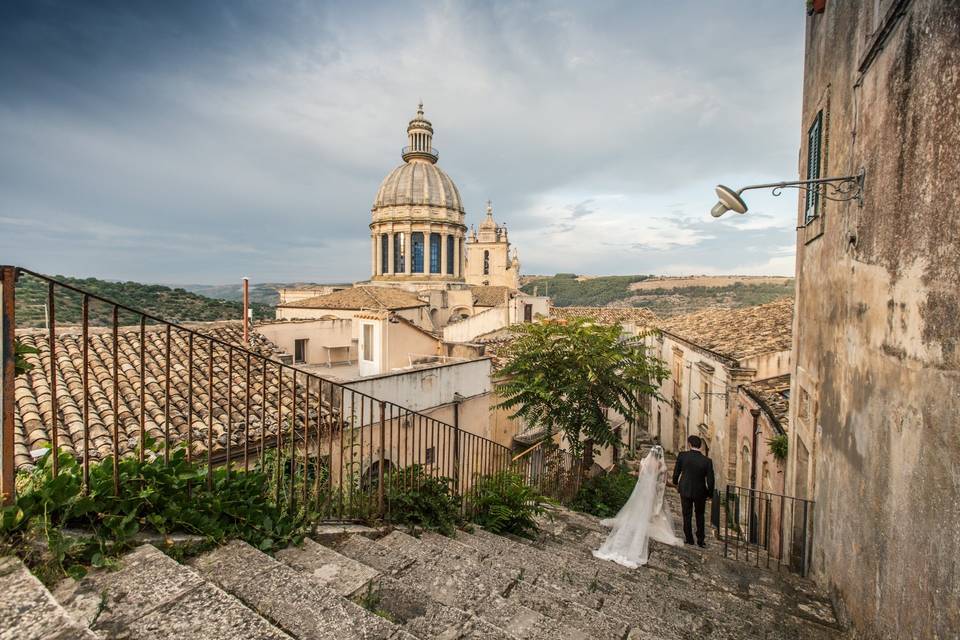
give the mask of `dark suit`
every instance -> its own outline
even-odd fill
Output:
[[[689,545],[694,543],[691,519],[695,511],[697,530],[697,542],[702,545],[705,540],[705,527],[704,516],[706,499],[713,496],[715,479],[712,461],[697,450],[683,451],[678,455],[673,475],[673,483],[679,488],[683,517],[683,527],[685,540]]]

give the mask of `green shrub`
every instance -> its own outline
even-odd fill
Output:
[[[134,535],[143,530],[164,534],[179,532],[201,536],[212,544],[236,537],[266,551],[300,541],[305,531],[304,515],[283,512],[271,499],[267,474],[259,470],[232,472],[228,479],[225,468],[214,469],[212,488],[208,488],[206,467],[187,461],[184,448],[174,449],[167,464],[151,444],[149,459],[141,463],[136,457],[124,457],[119,461],[120,493],[114,496],[113,461],[110,457],[90,466],[88,495],[82,493],[82,469],[75,456],[61,451],[59,455],[59,474],[53,478],[50,452],[44,455],[27,478],[15,503],[0,510],[0,545],[25,556],[28,562],[47,563],[57,572],[79,577],[85,573],[85,565],[102,566],[131,546]],[[34,557],[37,539],[45,542],[49,550],[44,558]],[[66,528],[81,529],[88,537],[66,538],[61,531]]]
[[[613,517],[620,510],[627,501],[634,488],[637,479],[622,469],[618,469],[610,473],[593,477],[584,480],[576,496],[570,505],[573,509],[603,518]]]
[[[520,475],[512,472],[502,472],[495,475],[477,480],[471,492],[470,503],[471,518],[474,523],[493,533],[509,533],[522,536],[529,536],[538,529],[534,517],[543,514],[549,500],[525,483]]]
[[[452,479],[444,477],[434,477],[425,472],[421,464],[391,471],[385,478],[385,496],[388,512],[388,520],[393,523],[424,528],[438,531],[446,535],[452,535],[458,525],[462,523],[462,517],[460,511],[460,502],[451,489]]]
[[[781,462],[785,461],[787,459],[789,443],[788,442],[788,437],[784,434],[779,434],[768,439],[767,443],[769,448],[775,459]]]

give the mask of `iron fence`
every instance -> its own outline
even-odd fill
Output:
[[[717,516],[722,521],[714,523],[722,540],[725,556],[768,568],[785,568],[804,576],[808,573],[812,540],[813,518],[813,501],[729,484],[723,493],[718,492],[714,499],[719,505]]]
[[[85,491],[92,462],[112,460],[115,493],[120,493],[119,459],[123,456],[160,456],[169,461],[172,448],[184,446],[188,460],[206,465],[208,483],[212,486],[215,468],[225,469],[227,476],[257,467],[272,473],[274,498],[292,508],[309,508],[325,519],[345,521],[392,513],[385,478],[388,474],[408,488],[428,477],[448,479],[457,497],[468,495],[477,478],[513,468],[511,449],[459,427],[285,364],[266,345],[238,344],[227,331],[179,325],[24,268],[0,265],[0,289],[2,293],[2,369],[0,477],[4,503],[14,498],[16,471],[31,467],[31,452],[49,449],[74,453],[81,466]],[[46,289],[46,328],[16,335],[15,284],[18,278],[33,278]],[[35,351],[23,356],[31,371],[15,377],[15,337]],[[61,307],[79,314],[79,324],[58,322]],[[51,456],[52,474],[58,474],[58,456]],[[158,443],[154,452],[147,441]]]

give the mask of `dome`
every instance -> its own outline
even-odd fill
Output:
[[[460,213],[464,212],[459,193],[452,179],[436,165],[428,162],[413,161],[402,164],[389,173],[381,184],[373,204],[373,209],[401,205],[419,205],[440,207],[454,210]]]

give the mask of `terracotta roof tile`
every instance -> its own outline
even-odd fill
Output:
[[[485,286],[470,286],[473,296],[473,301],[475,306],[488,307],[493,307],[503,303],[509,293],[514,290],[505,286],[498,286],[489,285]]]
[[[589,318],[599,323],[606,324],[621,324],[632,322],[639,327],[650,327],[656,325],[657,317],[654,313],[647,309],[635,307],[601,307],[571,306],[569,307],[552,307],[550,312],[551,318],[561,319],[580,318]]]
[[[747,393],[754,398],[782,430],[786,432],[789,421],[789,406],[790,374],[785,374],[780,376],[754,381],[744,386]]]
[[[40,351],[26,356],[33,369],[15,379],[15,465],[20,469],[32,465],[31,451],[50,446],[53,406],[50,382],[50,351],[46,334],[35,331],[18,332],[18,339]],[[59,330],[56,338],[57,430],[60,447],[81,458],[83,451],[83,336],[78,330]],[[95,460],[112,454],[114,422],[112,333],[107,329],[91,329],[89,340],[89,456]],[[229,357],[225,346],[214,345],[213,428],[216,451],[225,447],[228,416],[228,388],[233,390],[233,420],[230,433],[233,445],[243,446],[246,396],[246,357],[242,351],[234,351],[232,386],[227,383]],[[139,440],[140,390],[140,328],[122,327],[118,335],[119,449],[123,454],[134,450]],[[146,330],[146,366],[144,374],[145,404],[145,425],[148,436],[162,442],[165,400],[166,331],[151,325]],[[188,431],[189,382],[188,333],[175,329],[171,331],[170,394],[170,433],[172,442],[185,441]],[[193,371],[193,448],[197,456],[206,452],[208,417],[208,372],[209,342],[202,336],[194,338]],[[262,363],[254,357],[250,387],[251,418],[249,431],[251,440],[258,439],[261,433]],[[275,434],[276,399],[278,390],[277,367],[269,366],[266,378],[267,408],[266,433]],[[194,329],[235,346],[242,344],[242,325],[220,325]],[[251,334],[251,350],[272,359],[279,349],[255,332]],[[288,372],[283,381],[282,404],[289,413],[294,393]]]
[[[424,306],[429,304],[419,299],[417,294],[398,288],[382,286],[367,286],[361,285],[334,292],[326,295],[318,296],[278,305],[282,308],[335,309],[345,310],[384,309],[393,310]]]
[[[793,298],[784,298],[762,305],[736,309],[710,309],[662,320],[658,324],[658,328],[696,345],[735,360],[740,361],[757,355],[791,350]]]

